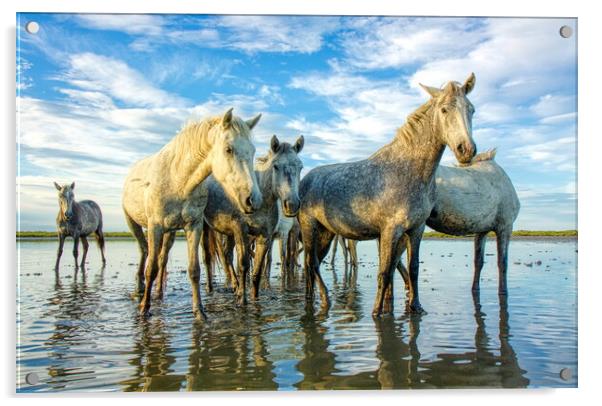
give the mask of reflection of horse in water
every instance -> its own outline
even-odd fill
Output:
[[[500,296],[499,323],[499,336],[500,346],[498,355],[491,347],[489,336],[486,331],[484,314],[481,310],[479,295],[473,295],[475,312],[474,314],[477,327],[475,335],[475,351],[461,354],[438,354],[439,359],[433,362],[421,363],[421,367],[429,370],[429,383],[437,387],[495,387],[514,388],[527,387],[530,381],[523,375],[527,372],[519,367],[516,353],[509,341],[510,334],[509,319],[506,296]]]
[[[50,378],[46,383],[54,389],[63,389],[69,382],[87,377],[94,373],[95,365],[91,362],[82,362],[82,357],[72,357],[73,345],[81,348],[92,346],[100,341],[94,331],[97,326],[89,321],[99,319],[99,311],[102,300],[102,289],[104,285],[104,265],[89,284],[86,267],[75,268],[70,284],[64,284],[56,271],[54,289],[40,318],[46,320],[54,320],[54,329],[43,345],[49,358],[48,374]]]
[[[135,355],[128,363],[134,367],[135,372],[133,377],[120,382],[123,390],[128,392],[133,391],[151,392],[158,391],[179,391],[186,377],[181,374],[174,374],[172,367],[176,361],[175,353],[176,349],[171,345],[171,335],[165,331],[169,329],[161,318],[155,318],[147,320],[137,320],[137,326],[139,330],[133,351]]]
[[[377,341],[375,353],[380,365],[374,370],[366,371],[351,375],[344,375],[347,368],[337,367],[337,350],[333,349],[329,336],[329,328],[324,320],[308,313],[301,321],[304,338],[303,352],[305,357],[297,363],[297,370],[303,374],[303,379],[294,385],[299,389],[349,389],[463,387],[526,387],[530,382],[524,375],[526,371],[520,368],[516,354],[509,341],[509,316],[505,297],[500,300],[499,333],[500,346],[498,354],[490,345],[490,340],[485,328],[485,320],[478,297],[474,296],[476,330],[475,337],[475,350],[461,354],[438,354],[436,361],[428,362],[420,361],[421,356],[417,341],[420,331],[421,315],[409,314],[402,322],[389,317],[375,319]]]
[[[278,386],[274,380],[276,376],[274,372],[275,367],[269,358],[268,348],[264,338],[258,330],[256,334],[232,335],[229,326],[216,330],[212,329],[192,328],[192,343],[189,358],[189,371],[186,377],[186,390],[191,391],[240,390],[276,390]],[[257,316],[257,320],[252,321],[258,325],[249,328],[259,330],[258,326],[263,325],[266,321]],[[237,320],[232,323],[244,322]]]

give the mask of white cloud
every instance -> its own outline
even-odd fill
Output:
[[[517,147],[509,152],[509,158],[519,159],[523,160],[528,159],[532,165],[532,170],[545,172],[554,171],[567,171],[574,172],[576,167],[576,139],[572,135],[537,144],[533,144]]]
[[[150,35],[161,35],[166,21],[164,17],[158,15],[144,14],[140,15],[128,14],[77,14],[75,18],[79,25],[85,28],[124,32],[129,34]]]
[[[186,101],[180,97],[169,93],[156,87],[137,71],[131,68],[123,61],[87,52],[71,55],[68,61],[69,68],[63,79],[71,85],[89,91],[105,93],[114,99],[136,106],[148,107],[177,106],[185,105]]]
[[[462,81],[471,71],[476,73],[477,85],[472,96],[477,103],[485,100],[510,103],[514,106],[517,101],[524,101],[535,95],[540,95],[573,83],[575,62],[576,52],[576,42],[562,38],[557,32],[561,25],[574,25],[574,19],[544,19],[496,18],[487,20],[481,32],[481,40],[468,54],[439,59],[427,63],[413,74],[410,81],[413,85],[420,82],[437,86],[450,80]]]
[[[186,28],[181,27],[182,18],[174,18],[170,16],[109,14],[80,14],[75,18],[79,25],[89,28],[123,32],[136,37],[129,46],[136,51],[149,51],[159,44],[172,44],[176,45],[193,44],[209,48],[223,48],[239,50],[251,54],[261,52],[280,53],[287,52],[312,53],[322,48],[324,35],[339,28],[339,19],[335,17],[271,16],[247,16],[189,17],[185,18]]]
[[[560,95],[546,94],[538,98],[538,102],[531,106],[531,110],[537,115],[546,119],[562,116],[576,112],[576,97],[573,95]]]
[[[33,64],[23,57],[17,57],[16,72],[17,77],[16,88],[18,91],[27,89],[33,86],[33,79],[26,73],[31,69]]]
[[[318,159],[333,162],[365,158],[394,137],[396,129],[404,123],[406,116],[427,100],[427,96],[405,88],[401,81],[371,80],[363,76],[343,71],[336,71],[329,74],[312,74],[294,77],[289,84],[291,88],[304,90],[318,96],[324,96],[329,108],[336,114],[335,118],[319,123],[310,123],[303,117],[291,120],[288,125],[290,128],[306,131],[309,136],[307,145],[315,145],[315,150],[310,150]]]
[[[312,17],[290,16],[286,17],[274,16],[225,16],[217,19],[216,25],[227,31],[222,42],[223,46],[251,53],[262,52],[288,52],[311,53],[323,48],[323,35],[338,28],[339,19],[335,17]]]
[[[453,56],[463,55],[469,52],[472,48],[481,38],[478,27],[473,20],[461,18],[384,18],[349,19],[349,27],[354,29],[343,34],[343,45],[346,56],[346,61],[355,67],[363,69],[376,69],[397,68],[416,63],[420,63]]]

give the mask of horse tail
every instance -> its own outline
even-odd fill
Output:
[[[472,163],[486,161],[494,160],[497,151],[496,147],[492,149],[478,154],[472,159]]]
[[[106,262],[105,255],[105,240],[104,236],[103,227],[102,215],[100,215],[99,220],[99,224],[97,229],[95,232],[95,236],[99,250],[100,248],[103,264],[107,263]],[[99,211],[100,213],[100,208]]]

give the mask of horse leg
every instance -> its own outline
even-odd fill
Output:
[[[145,271],[145,283],[144,292],[139,307],[139,311],[142,316],[146,316],[150,315],[149,308],[150,310],[152,287],[158,273],[158,259],[163,238],[164,232],[163,228],[159,225],[153,224],[149,224],[148,229],[148,256]]]
[[[350,256],[350,263],[352,268],[356,270],[357,270],[359,264],[358,260],[357,251],[357,240],[353,240],[349,239],[347,241],[348,249]]]
[[[425,226],[423,223],[422,225],[408,232],[409,239],[407,252],[409,268],[410,284],[410,294],[409,303],[411,312],[422,313],[423,310],[419,301],[418,287],[419,265],[419,253],[420,245]]]
[[[85,261],[87,256],[89,245],[86,236],[81,235],[80,238],[82,242],[83,249],[83,253],[80,266],[83,270],[85,267]]]
[[[148,256],[148,245],[147,240],[144,234],[142,227],[135,222],[127,213],[123,213],[125,214],[126,222],[130,230],[134,236],[138,244],[140,255],[140,259],[137,272],[137,292],[140,296],[144,293],[145,289],[145,270],[146,260]],[[103,246],[104,244],[104,236],[103,238]]]
[[[347,268],[349,263],[349,258],[347,246],[347,240],[343,237],[341,236],[338,240],[338,241],[340,245],[344,256],[344,260],[345,268]]]
[[[271,270],[272,263],[271,256],[270,257],[269,263],[264,258],[264,264],[263,262],[260,266],[262,267],[263,271],[263,281],[262,286],[265,290],[266,289],[270,288]],[[251,254],[249,258],[253,258],[255,254]],[[271,238],[270,240],[270,244],[271,246],[273,240]],[[281,258],[281,268],[282,266],[282,256]],[[254,248],[257,249],[257,247]]]
[[[204,223],[201,233],[201,241],[203,260],[207,275],[206,289],[207,293],[211,293],[213,288],[213,281],[214,261],[216,253],[215,250],[216,249],[215,244],[216,244],[215,235],[212,235],[212,232],[206,223]]]
[[[162,299],[164,295],[164,292],[166,287],[167,269],[167,265],[169,253],[174,243],[176,235],[175,231],[167,233],[163,236],[161,251],[159,257],[159,267],[158,280],[159,282],[156,287],[156,292],[157,298]]]
[[[379,264],[378,283],[376,296],[372,314],[374,316],[379,316],[382,314],[387,290],[391,284],[392,274],[398,258],[398,248],[399,242],[403,234],[403,229],[398,226],[383,230],[379,238]]]
[[[330,307],[330,301],[328,295],[328,290],[321,276],[319,267],[321,263],[327,255],[332,241],[335,235],[335,234],[320,225],[316,229],[318,235],[316,248],[317,260],[313,276],[318,283],[320,289],[320,293],[322,305],[322,308],[326,309]]]
[[[250,242],[243,235],[243,230],[239,235],[235,236],[235,240],[237,253],[238,287],[237,291],[238,301],[238,305],[246,305],[247,301],[246,292],[246,286],[250,264],[249,251],[249,246]],[[261,264],[256,264],[260,270],[261,268]]]
[[[404,250],[405,241],[403,237],[399,239],[396,248],[394,252],[393,261],[396,261],[395,266],[392,266],[390,273],[390,282],[388,287],[385,292],[385,296],[383,306],[383,314],[392,314],[394,309],[394,271],[397,266],[401,263],[401,255]]]
[[[266,255],[268,251],[268,246],[272,245],[272,241],[264,237],[258,237],[256,240],[256,246],[254,260],[254,265],[252,275],[252,298],[257,300],[259,291],[260,285],[261,276],[263,272],[263,268],[267,266]]]
[[[73,255],[75,264],[75,268],[77,271],[78,267],[78,255],[79,241],[80,237],[79,234],[74,234],[73,237],[74,242],[73,251]]]
[[[399,259],[396,265],[396,268],[400,274],[403,280],[407,296],[409,295],[410,287],[410,280],[408,271],[404,265],[401,257],[409,245],[409,241],[408,236],[404,234],[402,238],[400,249]]]
[[[55,271],[57,271],[58,273],[60,260],[63,252],[63,248],[66,236],[64,234],[60,233],[58,235],[59,241],[59,245],[57,251],[57,256],[55,266]]]
[[[287,268],[286,253],[287,240],[285,240],[285,236],[281,235],[279,239],[280,264],[282,277],[284,277],[285,272],[287,271],[286,266]]]
[[[472,292],[475,293],[479,292],[480,288],[480,277],[484,262],[485,246],[487,237],[487,233],[486,232],[482,233],[476,233],[474,241],[474,273],[472,287]]]
[[[318,260],[316,250],[317,249],[316,232],[315,228],[316,226],[315,220],[311,219],[306,219],[302,212],[299,215],[299,220],[303,246],[304,248],[304,272],[306,287],[305,295],[307,304],[313,303],[314,297],[314,269]]]
[[[230,282],[230,286],[237,292],[239,288],[239,281],[233,266],[233,254],[235,243],[232,237],[226,236],[226,245],[223,249],[223,253],[222,257],[224,261],[224,268]]]
[[[497,245],[498,263],[499,282],[498,291],[498,295],[507,295],[507,275],[508,253],[509,244],[512,232],[512,226],[510,225],[496,230]]]
[[[102,264],[104,266],[106,265],[105,250],[105,243],[104,234],[102,230],[102,226],[99,226],[99,227],[95,233],[95,238],[100,251],[101,252]]]
[[[188,274],[191,285],[192,295],[192,308],[194,317],[198,321],[202,321],[207,319],[202,304],[200,294],[200,267],[198,254],[199,242],[200,244],[201,225],[191,226],[185,228],[187,242],[188,254]]]
[[[265,268],[268,269],[272,268],[272,249],[274,245],[274,241],[273,239],[269,246],[266,247],[266,251],[264,262],[265,260]],[[268,287],[269,282],[264,281],[264,287],[266,290],[269,286]]]
[[[287,262],[287,276],[291,276],[295,269],[296,253],[296,248],[298,239],[297,238],[297,234],[293,227],[289,232],[287,236],[286,258]]]
[[[337,249],[337,247],[339,243],[340,236],[337,233],[334,238],[334,244],[332,249],[332,253],[330,261],[330,265],[333,267],[334,267]]]

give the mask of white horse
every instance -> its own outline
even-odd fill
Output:
[[[199,284],[200,272],[198,249],[203,220],[203,214],[207,201],[208,191],[200,184],[211,174],[222,185],[227,195],[244,213],[251,213],[261,205],[262,199],[253,167],[255,148],[251,141],[251,131],[259,121],[261,115],[246,121],[232,115],[232,108],[221,117],[216,117],[189,124],[157,153],[138,162],[133,166],[125,182],[122,202],[127,223],[138,242],[141,254],[138,276],[138,291],[143,293],[139,310],[144,316],[149,312],[152,287],[159,270],[159,265],[164,266],[176,230],[184,228],[188,246],[188,272],[192,287],[192,300],[193,312],[197,320],[206,318],[201,302]],[[142,229],[148,230],[148,246]],[[146,277],[146,285],[143,280],[143,271]]]
[[[439,166],[436,175],[436,192],[435,205],[426,224],[434,230],[448,234],[460,236],[475,234],[474,245],[474,275],[472,289],[476,294],[480,288],[480,276],[484,261],[485,242],[487,234],[492,231],[496,233],[497,245],[499,282],[498,291],[500,295],[507,295],[507,273],[508,249],[514,222],[518,216],[520,205],[516,191],[510,179],[502,168],[494,161],[495,149],[487,152],[476,155],[470,164],[457,167]],[[398,268],[408,288],[409,281],[407,273],[400,260]]]

